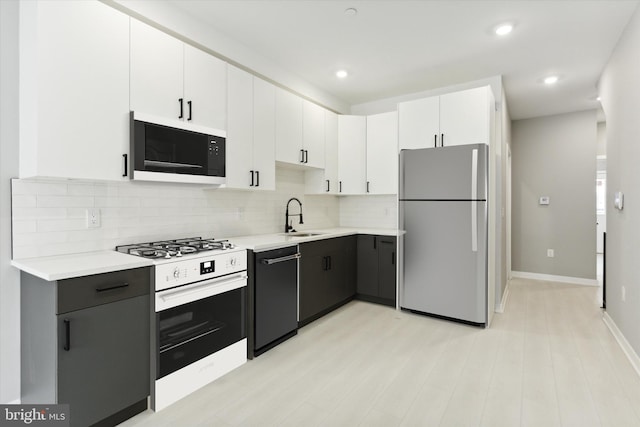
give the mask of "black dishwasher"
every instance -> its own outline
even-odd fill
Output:
[[[249,323],[252,327],[253,333],[250,333],[249,358],[257,356],[274,347],[297,333],[298,277],[298,260],[300,256],[297,246],[253,253],[253,262],[249,270],[251,291],[250,296],[250,312],[253,316]]]

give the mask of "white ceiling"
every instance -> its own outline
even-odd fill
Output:
[[[389,97],[502,75],[512,120],[596,108],[597,81],[621,34],[638,4],[636,0],[524,1],[387,0],[383,1],[353,0],[170,0],[174,5],[306,80],[317,87],[353,105]],[[516,29],[508,36],[499,39],[492,31],[496,25],[506,21],[513,22]],[[552,88],[541,83],[542,78],[552,73],[560,75],[560,81]],[[335,71],[340,68],[348,70],[350,75],[345,81],[335,78]],[[353,7],[359,11],[355,17],[346,16],[344,10]]]

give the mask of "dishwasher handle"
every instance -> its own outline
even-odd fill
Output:
[[[264,264],[269,265],[270,265],[282,262],[299,259],[301,258],[301,254],[299,252],[294,254],[276,258],[267,258],[260,261]]]

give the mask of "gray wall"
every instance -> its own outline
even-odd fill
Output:
[[[10,178],[18,176],[18,6],[17,0],[0,0],[0,94],[0,167],[0,403],[14,402],[20,398],[20,331],[18,326],[20,318],[19,305],[19,271],[10,266],[11,254],[11,241]]]
[[[607,270],[607,311],[636,353],[640,355],[640,269],[637,264],[640,259],[640,157],[640,77],[640,9],[637,9],[624,32],[602,75],[599,87],[607,125]],[[618,191],[624,192],[624,208],[621,212],[613,208],[613,194]],[[626,301],[622,301],[622,286],[626,287]]]
[[[514,121],[512,125],[512,216],[512,267],[513,271],[591,279],[596,279],[596,257],[595,166],[597,130],[596,111],[589,111]],[[550,205],[542,206],[537,203],[540,196],[550,196]],[[547,258],[547,249],[555,249],[555,258]]]

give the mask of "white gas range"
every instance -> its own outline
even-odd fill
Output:
[[[130,245],[117,246],[116,251],[153,259],[155,291],[152,341],[151,380],[151,407],[156,411],[160,410],[243,364],[247,359],[246,318],[247,257],[245,248],[240,248],[225,240],[187,238]]]

